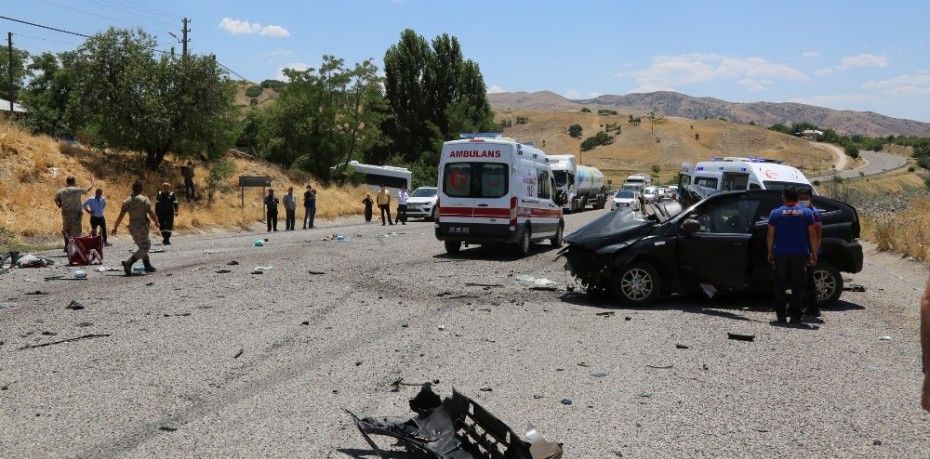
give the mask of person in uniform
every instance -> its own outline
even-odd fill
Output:
[[[87,199],[83,205],[83,209],[90,215],[91,235],[96,237],[98,228],[100,228],[100,233],[104,246],[110,246],[107,239],[107,233],[105,217],[105,210],[107,201],[103,194],[102,189],[98,188],[95,193],[95,196]]]
[[[305,210],[304,229],[308,228],[313,229],[314,227],[314,221],[316,209],[316,192],[311,185],[307,185],[307,189],[304,194],[304,206]]]
[[[290,231],[295,229],[296,213],[296,199],[293,193],[293,187],[289,187],[287,192],[283,198],[283,204],[285,208],[286,216],[286,231]]]
[[[278,209],[279,199],[274,194],[274,189],[269,190],[267,195],[264,199],[266,210],[267,232],[277,231]]]
[[[63,224],[62,233],[65,245],[65,252],[67,252],[67,243],[69,237],[76,237],[82,234],[83,195],[90,192],[94,186],[93,181],[87,189],[79,188],[76,183],[76,178],[70,175],[66,180],[66,187],[61,189],[56,193],[55,200],[56,205],[61,208],[62,220]]]
[[[791,322],[795,325],[801,324],[805,292],[805,286],[808,267],[817,264],[817,252],[811,250],[820,246],[814,224],[814,217],[810,209],[798,205],[798,189],[792,186],[783,190],[782,198],[784,205],[771,211],[768,221],[767,246],[769,263],[773,264],[775,272],[774,287],[774,301],[773,308],[776,313],[776,323],[781,324],[787,323],[786,310],[787,297],[786,288],[791,288],[790,308]]]
[[[823,228],[821,212],[815,208],[812,202],[812,189],[807,187],[799,189],[799,205],[811,210],[814,220],[814,229],[816,234],[819,247],[812,247],[812,251],[818,255],[818,258],[823,255],[822,238]],[[812,266],[807,269],[805,296],[805,314],[810,317],[816,322],[822,322],[820,318],[821,314],[817,300],[818,293],[814,276],[814,270]]]
[[[151,247],[151,242],[149,238],[149,219],[154,222],[155,228],[159,227],[158,219],[153,209],[151,201],[141,193],[145,187],[141,181],[135,181],[132,186],[132,195],[123,201],[120,212],[111,231],[111,235],[116,235],[120,224],[125,216],[129,214],[129,231],[138,249],[129,259],[121,262],[126,276],[132,275],[132,266],[137,260],[142,260],[146,273],[152,273],[157,270],[151,265],[148,253]]]
[[[409,195],[406,188],[401,188],[398,192],[398,203],[397,216],[396,221],[400,221],[402,225],[406,225],[407,217],[407,202]]]
[[[370,223],[372,219],[373,213],[373,206],[374,202],[371,197],[370,193],[366,193],[366,197],[362,201],[364,208],[364,217],[366,223]]]
[[[174,219],[178,214],[179,208],[176,196],[171,189],[170,183],[164,182],[156,197],[155,210],[163,239],[162,245],[171,245],[170,240],[173,230]]]

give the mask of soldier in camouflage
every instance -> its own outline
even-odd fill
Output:
[[[123,269],[127,276],[131,275],[133,263],[141,259],[146,273],[152,273],[157,270],[151,265],[148,254],[151,247],[151,242],[149,238],[149,218],[158,229],[159,225],[158,220],[154,212],[151,201],[141,193],[145,187],[141,181],[135,181],[132,186],[132,196],[123,201],[120,212],[110,234],[116,235],[119,226],[125,215],[129,213],[129,231],[139,249],[127,260],[122,262]]]

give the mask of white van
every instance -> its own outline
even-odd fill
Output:
[[[532,242],[547,239],[555,246],[561,245],[564,227],[562,207],[555,203],[555,187],[550,165],[544,152],[532,146],[492,134],[462,134],[463,140],[450,141],[443,144],[438,173],[438,219],[435,225],[435,236],[444,242],[447,253],[459,252],[462,244],[503,243],[515,244],[519,255],[527,254]]]
[[[693,185],[712,190],[725,191],[764,189],[780,190],[789,186],[804,187],[812,187],[808,179],[796,168],[783,164],[779,161],[757,158],[724,157],[698,163],[693,165],[686,162],[682,163],[680,170],[679,187]]]

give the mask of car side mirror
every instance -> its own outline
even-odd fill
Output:
[[[701,231],[701,225],[696,219],[688,218],[682,222],[681,227],[681,231],[685,234],[690,235],[697,232]]]

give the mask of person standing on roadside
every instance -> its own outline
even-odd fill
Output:
[[[817,253],[811,249],[819,246],[812,212],[798,204],[798,189],[792,186],[784,189],[782,195],[783,205],[771,211],[768,221],[767,246],[769,263],[773,264],[775,269],[774,292],[774,308],[776,315],[776,323],[782,324],[787,323],[785,310],[787,301],[786,289],[791,287],[790,309],[791,323],[797,325],[801,323],[805,291],[805,285],[808,265],[816,265]]]
[[[924,374],[924,378],[922,390],[922,408],[930,413],[930,375],[926,372],[930,366],[930,279],[929,277],[920,301],[921,340],[922,354],[922,365]]]
[[[274,191],[272,188],[268,193],[264,200],[266,210],[267,232],[277,231],[278,209],[279,199],[274,195]]]
[[[288,192],[284,195],[283,199],[286,215],[286,231],[291,231],[295,229],[296,215],[296,199],[293,193],[293,187],[289,187]]]
[[[391,218],[390,209],[391,198],[390,194],[385,187],[382,185],[376,197],[376,201],[378,205],[380,211],[382,222],[382,226],[386,225],[385,224],[385,214],[387,214],[387,218],[386,222],[391,225],[394,225]]]
[[[111,231],[111,235],[117,235],[119,226],[125,216],[129,213],[129,232],[138,248],[130,258],[121,262],[124,272],[129,277],[132,273],[132,266],[137,260],[142,260],[146,273],[153,273],[157,270],[151,265],[149,258],[149,251],[151,247],[151,242],[149,236],[149,228],[150,218],[157,229],[159,225],[158,218],[153,209],[151,201],[141,193],[145,187],[141,181],[135,181],[132,186],[132,195],[123,201],[120,212]]]
[[[305,215],[303,225],[303,229],[313,229],[316,209],[316,191],[308,184],[303,198],[303,202],[305,210]]]
[[[406,188],[401,188],[398,192],[398,208],[396,221],[399,221],[402,225],[406,225],[407,217],[407,202],[409,195]]]
[[[820,211],[814,207],[812,200],[813,193],[812,189],[808,187],[804,187],[799,190],[799,205],[808,209],[812,212],[814,220],[814,228],[816,235],[817,247],[812,247],[812,252],[817,254],[818,260],[822,254],[822,238],[823,230],[822,217]],[[813,265],[807,271],[805,287],[805,314],[817,321],[821,314],[818,302],[818,292],[815,279]]]
[[[373,214],[373,205],[374,203],[371,197],[370,193],[366,193],[366,197],[362,201],[364,208],[364,217],[366,223],[371,223],[372,218]]]
[[[188,161],[185,166],[181,167],[181,173],[184,180],[185,194],[186,200],[191,201],[195,199],[194,172],[194,166],[192,162]]]
[[[156,194],[155,210],[158,220],[161,233],[163,240],[162,245],[171,245],[170,240],[173,233],[173,226],[174,220],[179,212],[179,208],[176,196],[171,189],[170,183],[164,182],[161,186],[161,190]]]
[[[107,240],[107,231],[104,211],[106,206],[107,201],[103,194],[102,189],[98,188],[95,193],[95,196],[86,200],[83,205],[83,209],[90,215],[91,235],[96,236],[98,227],[100,228],[100,232],[104,246],[110,246]]]
[[[65,245],[64,251],[67,252],[67,243],[69,237],[76,237],[82,234],[82,207],[83,202],[82,198],[85,193],[89,193],[94,187],[94,182],[86,189],[77,187],[76,177],[70,176],[66,178],[66,187],[62,188],[56,193],[55,200],[56,205],[61,208],[62,222],[62,233]]]

